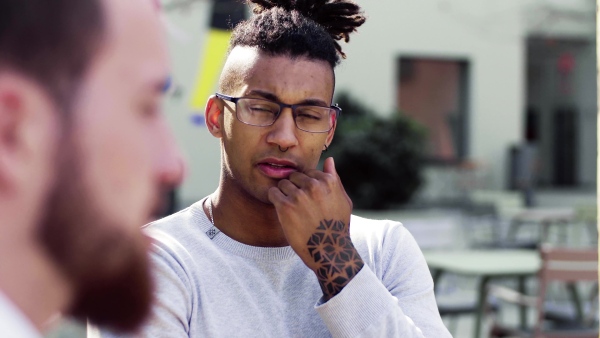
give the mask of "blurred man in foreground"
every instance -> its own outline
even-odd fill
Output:
[[[60,312],[123,331],[131,331],[138,327],[149,312],[152,291],[147,260],[148,239],[139,231],[139,226],[148,222],[160,203],[158,195],[178,184],[182,176],[182,161],[161,112],[161,97],[169,72],[166,48],[156,7],[151,0],[0,0],[0,337],[35,337],[45,330],[49,320]]]

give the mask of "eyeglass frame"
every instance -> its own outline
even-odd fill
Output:
[[[334,127],[335,123],[327,130],[323,131],[311,131],[305,130],[299,127],[296,122],[296,107],[307,106],[311,106],[316,107],[333,109],[336,113],[335,120],[337,123],[337,120],[341,114],[342,109],[337,103],[328,107],[311,104],[292,104],[292,105],[263,98],[241,97],[234,97],[219,93],[215,93],[215,96],[220,99],[234,103],[236,106],[236,110],[235,115],[237,120],[247,125],[259,127],[265,127],[272,126],[276,122],[284,108],[290,108],[292,111],[295,126],[300,130],[311,133],[327,133],[331,131]],[[245,122],[240,120],[237,113],[237,102],[241,99],[255,99],[267,101],[279,105],[279,111],[276,116],[270,124],[266,125],[256,125]]]

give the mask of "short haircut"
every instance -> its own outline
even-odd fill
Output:
[[[61,111],[67,112],[78,85],[100,44],[104,28],[104,20],[103,7],[99,0],[0,0],[0,70],[5,69],[16,71],[34,80],[44,88]]]
[[[249,19],[240,23],[234,28],[229,48],[230,51],[237,46],[256,47],[262,52],[275,56],[305,57],[311,60],[326,61],[333,69],[340,63],[340,58],[346,57],[338,41],[343,39],[345,43],[349,41],[349,35],[365,22],[365,18],[361,12],[361,8],[351,0],[249,0],[255,14]],[[234,82],[234,73],[221,79],[220,88],[225,89],[231,87]]]

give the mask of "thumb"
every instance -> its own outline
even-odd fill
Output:
[[[333,157],[328,157],[324,162],[323,168],[323,172],[335,175],[336,177],[338,176],[337,173]]]
[[[352,201],[346,192],[342,184],[341,185],[341,180],[339,176],[335,167],[335,165],[333,157],[329,157],[324,161],[323,170],[324,173],[335,175],[337,178],[340,185],[339,185],[343,194],[347,201],[350,206],[350,209],[352,209],[353,205]]]

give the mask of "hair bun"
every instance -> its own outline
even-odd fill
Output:
[[[342,51],[341,47],[337,41],[343,40],[349,42],[349,35],[364,23],[366,19],[362,12],[360,7],[352,0],[247,0],[253,5],[253,13],[260,14],[273,8],[281,8],[289,12],[296,11],[305,17],[314,21],[323,27],[336,42],[336,48],[344,59],[345,55]]]

